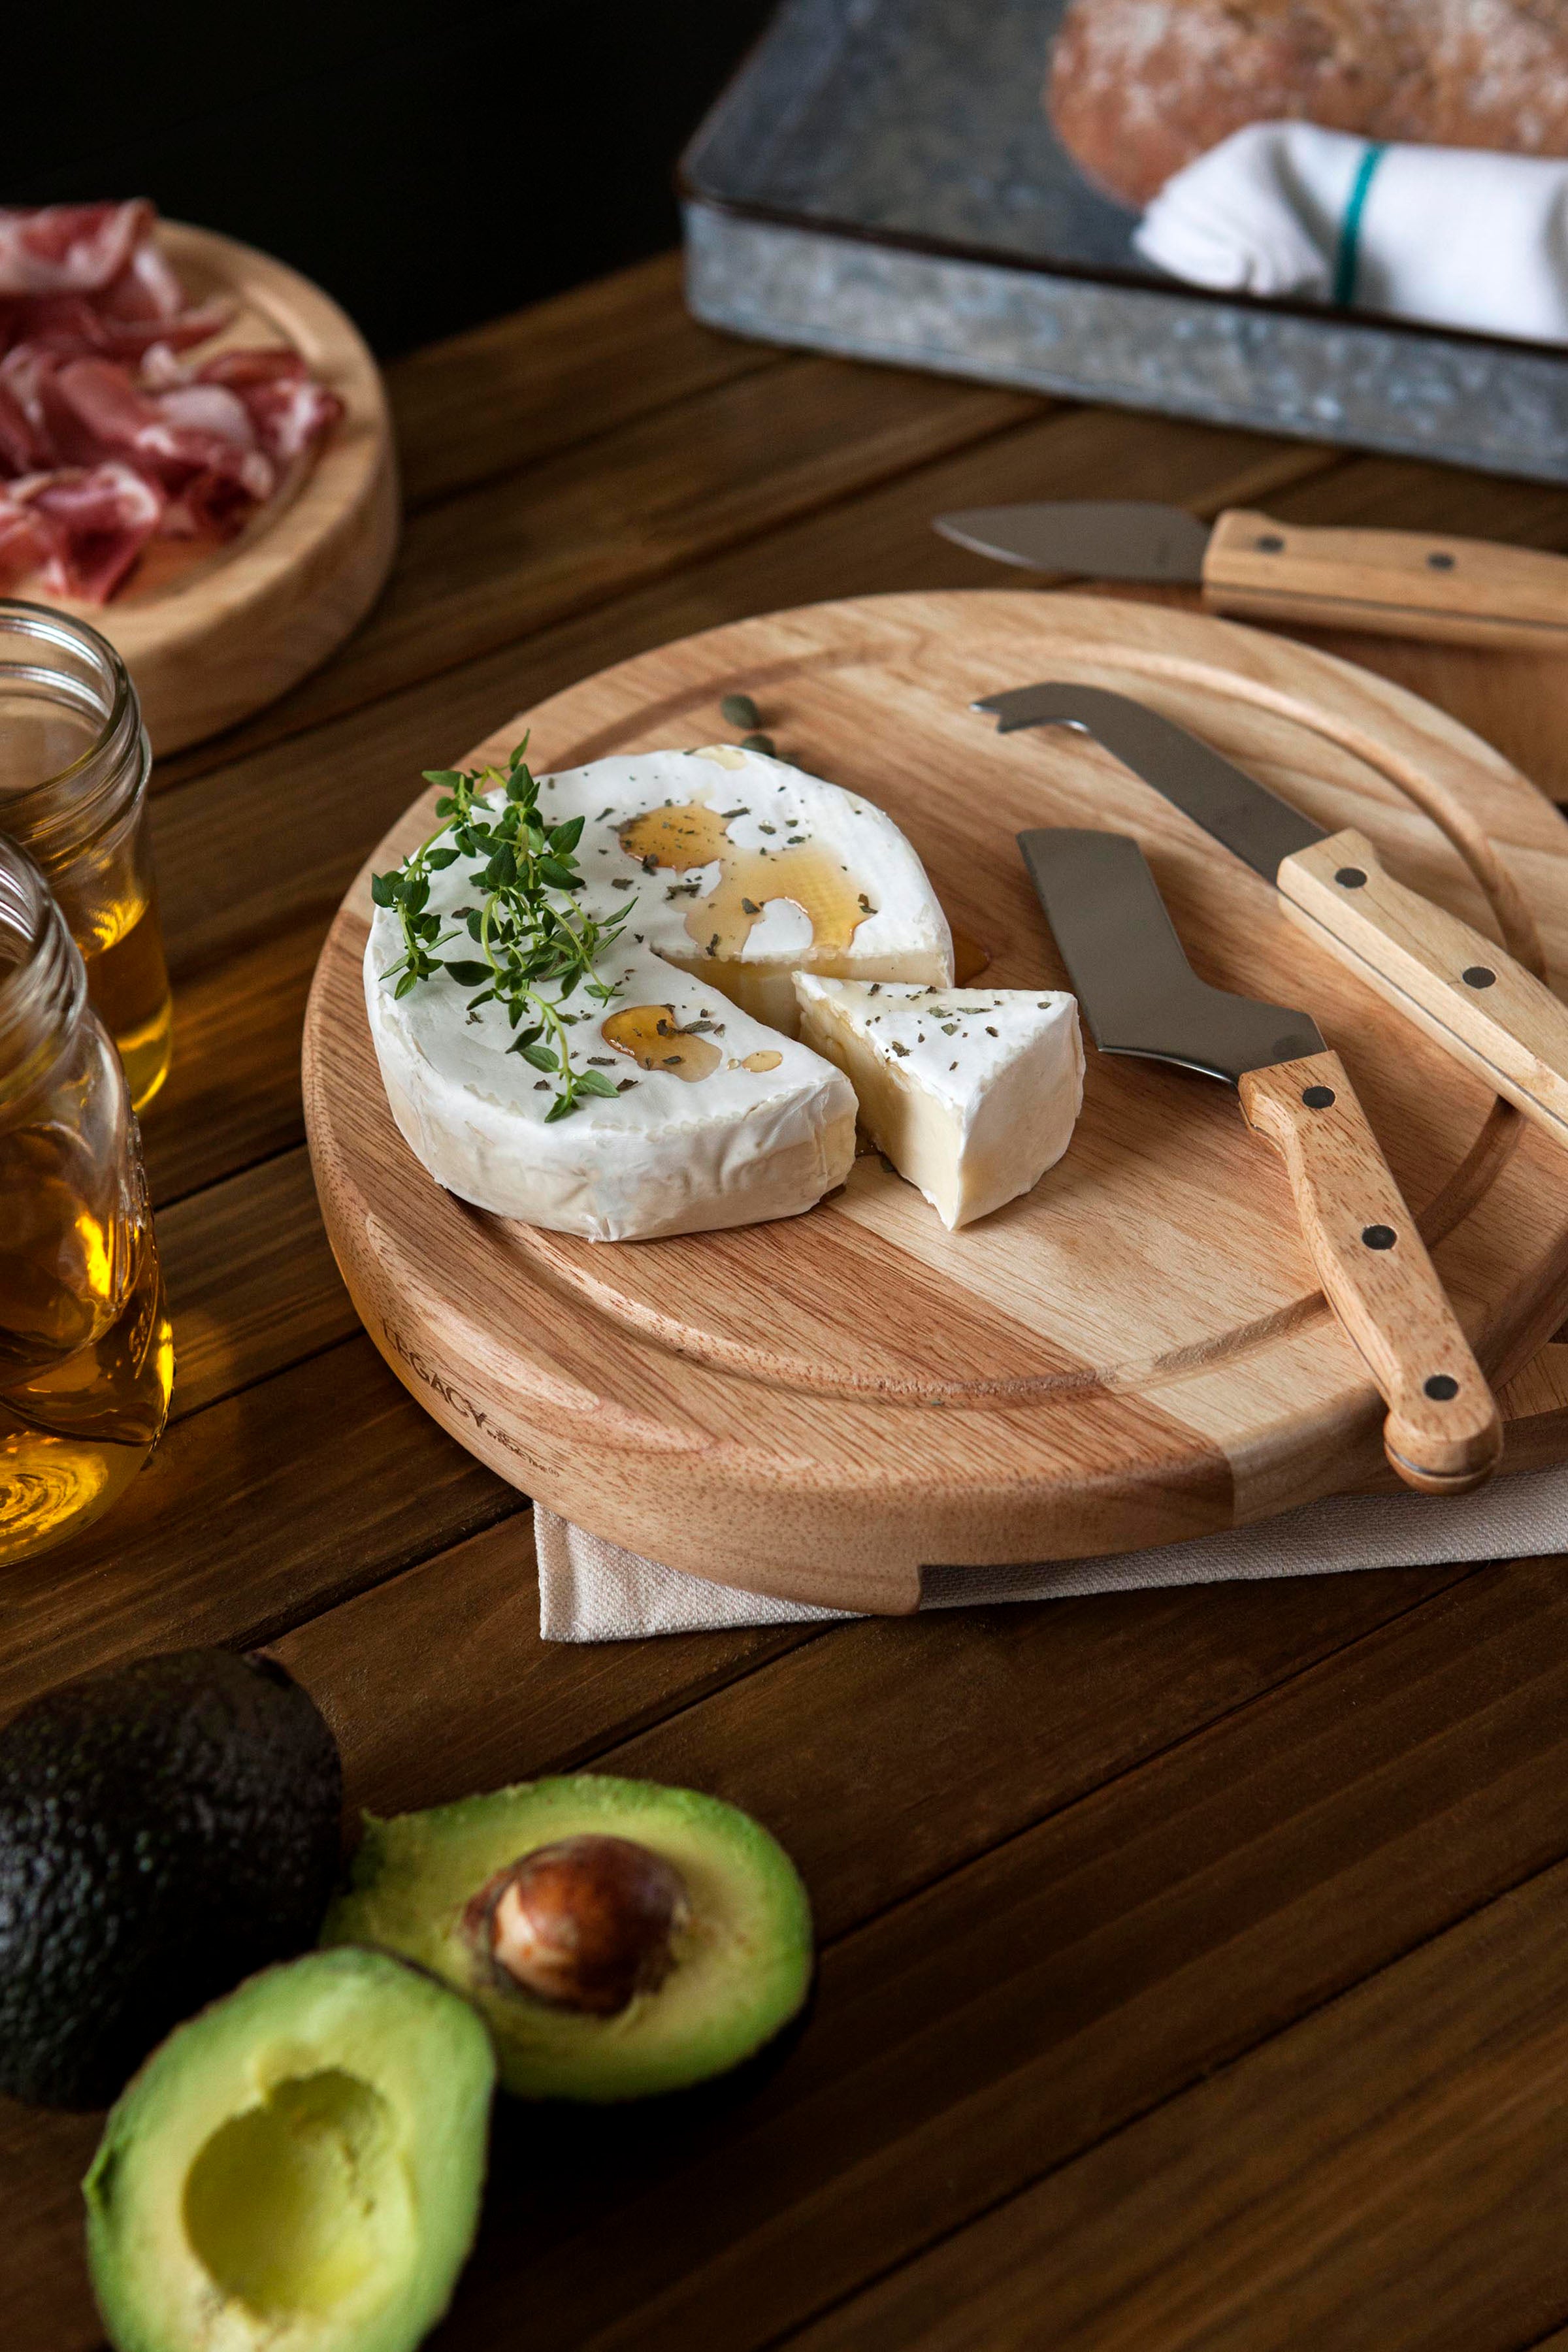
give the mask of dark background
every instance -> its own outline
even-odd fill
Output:
[[[770,15],[772,0],[165,0],[119,9],[97,0],[53,0],[28,36],[29,63],[11,55],[0,171],[0,202],[33,203],[147,194],[166,215],[237,235],[293,264],[331,291],[385,357],[673,245],[679,233],[671,178],[680,148]]]

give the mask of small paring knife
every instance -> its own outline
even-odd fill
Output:
[[[1086,732],[1280,890],[1287,914],[1377,992],[1555,1139],[1568,1148],[1568,1005],[1487,937],[1399,883],[1383,866],[1373,843],[1353,827],[1330,835],[1182,727],[1135,699],[1107,689],[1065,682],[1049,682],[986,697],[971,707],[996,716],[1001,732],[1054,723]]]
[[[1405,1484],[1430,1494],[1465,1492],[1490,1476],[1502,1449],[1500,1412],[1345,1070],[1309,1014],[1213,989],[1192,971],[1140,845],[1127,835],[1068,828],[1022,832],[1018,844],[1100,1052],[1144,1056],[1194,1069],[1237,1087],[1246,1119],[1284,1159],[1307,1247],[1328,1301],[1366,1364],[1388,1408],[1383,1436],[1387,1458]]]
[[[1368,633],[1479,645],[1568,651],[1568,556],[1462,538],[1342,528],[1304,528],[1246,509],[1226,510],[1211,526],[1180,508],[1145,502],[1064,501],[972,509],[936,517],[933,528],[970,551],[1026,568],[1100,579],[1200,584],[1205,607],[1214,613],[1358,629]]]

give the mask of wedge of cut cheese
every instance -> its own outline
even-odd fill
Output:
[[[709,751],[617,756],[541,780],[540,810],[551,824],[582,814],[580,905],[604,919],[632,909],[597,975],[616,988],[613,1003],[595,1004],[581,989],[571,1000],[573,1064],[598,1069],[619,1091],[585,1098],[568,1118],[546,1122],[555,1087],[512,1052],[506,1016],[493,1002],[468,1013],[471,991],[444,973],[396,999],[386,975],[403,950],[397,915],[376,909],[363,963],[369,1023],[395,1122],[427,1171],[456,1195],[497,1213],[595,1239],[650,1238],[799,1214],[844,1181],[854,1160],[854,1092],[837,1069],[797,1040],[793,973],[801,969],[910,981],[951,980],[951,935],[919,859],[890,820],[868,802],[774,760],[721,745]],[[470,860],[431,875],[428,910],[446,919],[475,900]]]
[[[1059,992],[938,988],[844,982],[799,973],[795,980],[803,1038],[846,1073],[857,1091],[862,1122],[881,1152],[921,1191],[950,1229],[967,1224],[1031,1189],[1068,1148],[1082,1102],[1084,1060],[1076,999]]]

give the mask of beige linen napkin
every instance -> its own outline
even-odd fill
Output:
[[[921,1570],[921,1610],[1064,1597],[1156,1586],[1331,1573],[1358,1570],[1539,1555],[1568,1549],[1568,1464],[1503,1477],[1471,1494],[1442,1499],[1401,1494],[1327,1498],[1239,1530],[1117,1556],[997,1568],[934,1567]],[[534,1518],[540,1579],[542,1638],[567,1642],[615,1641],[680,1632],[836,1620],[848,1613],[757,1596],[739,1585],[719,1585],[630,1553],[536,1506]]]

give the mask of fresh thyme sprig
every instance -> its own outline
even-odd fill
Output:
[[[538,784],[525,762],[527,738],[511,753],[507,770],[425,772],[426,781],[442,789],[436,806],[442,824],[395,870],[371,877],[374,903],[398,913],[405,947],[384,975],[398,999],[445,971],[460,986],[478,990],[468,1001],[470,1017],[491,1000],[502,1005],[515,1034],[508,1048],[558,1082],[546,1120],[569,1117],[587,1096],[614,1096],[620,1089],[598,1070],[572,1067],[568,1030],[585,1016],[561,1009],[580,985],[599,1004],[614,1001],[618,987],[598,975],[595,961],[616,940],[637,901],[631,900],[606,922],[581,910],[572,896],[584,886],[574,855],[585,822],[581,815],[551,827],[538,812]],[[438,951],[461,935],[427,910],[431,874],[451,866],[460,856],[485,861],[472,879],[481,903],[454,909],[481,957],[443,961]],[[504,789],[504,803],[498,813],[486,805],[488,794]]]

